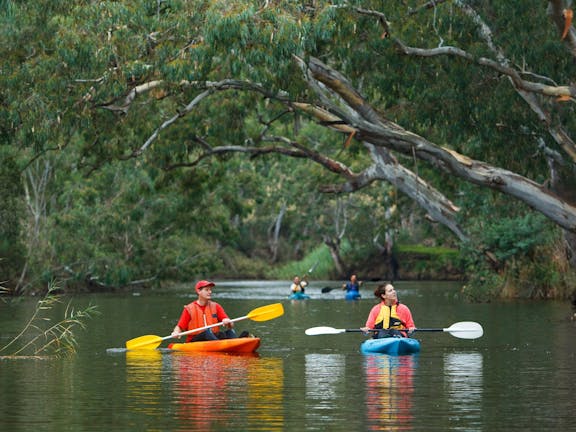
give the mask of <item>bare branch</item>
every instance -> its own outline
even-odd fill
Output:
[[[493,67],[501,73],[509,77],[518,93],[526,102],[538,117],[540,121],[547,125],[551,136],[573,161],[576,161],[576,144],[562,125],[552,121],[552,115],[535,96],[535,94],[542,94],[549,97],[557,97],[559,101],[569,100],[574,101],[575,90],[573,86],[549,86],[537,84],[521,79],[519,74],[514,70],[508,67],[510,61],[506,59],[502,52],[493,42],[491,31],[476,11],[464,2],[457,0],[454,4],[472,19],[479,29],[479,35],[485,42],[487,46],[496,56],[499,63],[505,69],[499,70],[493,66],[493,62],[479,63],[484,66]],[[548,11],[555,23],[559,25],[559,14],[563,15],[565,7],[569,7],[570,2],[558,1],[550,1]],[[567,42],[572,48],[572,54],[576,54],[576,40],[572,29]],[[564,19],[562,15],[562,25],[564,25]]]
[[[571,232],[576,232],[576,207],[572,206],[544,187],[529,179],[507,170],[492,166],[480,161],[473,160],[452,150],[437,145],[416,134],[405,130],[400,126],[387,120],[371,121],[375,111],[350,88],[350,83],[342,77],[337,83],[334,79],[335,75],[328,66],[316,67],[322,62],[312,58],[311,63],[314,68],[314,75],[323,82],[333,91],[362,111],[362,119],[369,118],[359,122],[356,117],[352,119],[342,118],[344,122],[357,122],[353,125],[358,131],[356,137],[373,145],[385,147],[410,156],[415,155],[420,159],[425,160],[469,182],[503,192],[520,200],[544,214],[560,226]],[[328,71],[328,76],[324,79],[319,75],[324,71]],[[354,95],[350,99],[347,95]]]
[[[159,80],[155,81],[151,81],[137,86],[131,89],[119,106],[118,104],[111,103],[103,105],[98,105],[97,107],[125,114],[127,114],[130,107],[137,95],[150,91],[158,87],[163,84],[163,81]]]
[[[229,145],[222,145],[224,146],[210,147],[192,161],[168,165],[165,169],[170,170],[186,167],[190,168],[196,166],[205,159],[222,154],[235,153],[243,153],[250,154],[254,156],[260,156],[273,153],[296,158],[306,158],[308,157],[306,153],[302,151],[279,146],[255,147],[251,146]]]
[[[535,93],[549,97],[566,97],[572,100],[576,99],[576,88],[573,86],[554,86],[531,82],[523,79],[517,71],[512,68],[502,65],[492,60],[485,58],[475,58],[461,49],[453,47],[445,47],[430,49],[424,49],[408,47],[398,40],[396,42],[402,49],[404,53],[408,55],[423,56],[454,55],[493,69],[498,72],[510,78],[516,90],[530,106],[532,110],[536,113],[542,122],[548,126],[551,135],[559,145],[563,148],[573,161],[576,161],[576,144],[569,136],[563,127],[554,125],[550,114],[533,96]]]
[[[285,94],[273,94],[269,92],[265,88],[258,84],[250,82],[237,80],[224,80],[217,82],[182,82],[181,85],[186,86],[193,86],[200,89],[205,89],[201,93],[194,98],[185,108],[161,124],[139,149],[134,151],[131,156],[135,157],[140,156],[159,136],[162,131],[172,125],[180,118],[185,116],[193,110],[206,98],[219,91],[223,91],[235,89],[240,90],[252,91],[263,94],[264,96],[288,102]]]

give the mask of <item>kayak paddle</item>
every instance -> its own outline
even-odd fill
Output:
[[[483,328],[479,323],[468,321],[463,322],[458,322],[447,328],[417,328],[413,331],[426,332],[446,332],[457,338],[468,339],[475,339],[481,337],[483,334]],[[348,332],[362,332],[362,329],[339,329],[323,326],[310,328],[305,331],[306,335],[315,335],[338,334]]]
[[[244,316],[232,319],[229,321],[234,322],[246,319],[250,319],[254,321],[267,321],[281,316],[284,312],[283,305],[279,303],[268,305],[254,309]],[[152,335],[145,335],[130,340],[126,342],[126,350],[140,349],[153,350],[157,348],[163,340],[169,339],[175,337],[171,335],[163,337]],[[181,336],[205,330],[222,325],[224,323],[220,322],[200,328],[185,331],[178,334]]]
[[[470,321],[464,321],[452,324],[449,328],[428,328],[430,329],[422,328],[423,329],[416,328],[415,331],[430,332],[446,332],[450,333],[454,337],[465,339],[474,339],[479,338],[483,336],[483,328],[479,323]]]
[[[308,274],[311,274],[315,269],[318,265],[319,264],[319,260],[318,259],[308,271]]]

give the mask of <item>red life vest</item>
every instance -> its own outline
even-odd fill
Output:
[[[213,302],[209,301],[203,309],[196,301],[185,306],[185,308],[189,313],[191,318],[188,324],[188,330],[192,330],[214,324],[219,323],[216,306]],[[212,327],[211,329],[214,334],[219,333],[219,327]],[[197,333],[191,333],[192,336],[206,330],[202,330]]]

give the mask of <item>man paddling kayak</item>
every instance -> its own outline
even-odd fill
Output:
[[[379,285],[375,290],[374,294],[376,298],[380,299],[380,303],[373,307],[370,312],[365,325],[361,330],[367,332],[374,330],[381,330],[375,333],[374,338],[391,337],[407,337],[407,331],[409,335],[416,329],[410,309],[405,305],[399,303],[395,289],[392,284]]]
[[[221,305],[211,300],[212,289],[215,285],[213,282],[202,280],[196,284],[195,289],[198,295],[197,300],[185,306],[177,325],[173,328],[172,337],[177,337],[184,331],[203,327],[221,322],[226,330],[221,332],[218,327],[211,328],[199,333],[193,333],[187,336],[186,342],[190,342],[234,338],[238,337],[233,329],[234,324],[229,318]]]

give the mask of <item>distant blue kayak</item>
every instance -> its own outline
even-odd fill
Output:
[[[310,296],[306,294],[299,292],[294,292],[296,293],[292,293],[289,297],[289,299],[294,300],[301,300],[310,299]]]
[[[392,355],[404,355],[416,353],[420,351],[420,343],[418,340],[410,338],[386,337],[388,338],[372,339],[368,339],[361,344],[361,351],[366,354],[373,353],[380,353]]]
[[[345,297],[346,300],[357,300],[361,298],[359,291],[353,290],[346,292]]]

